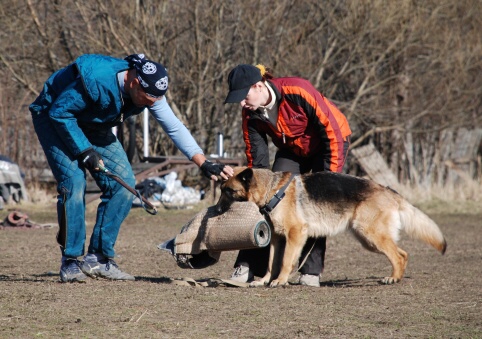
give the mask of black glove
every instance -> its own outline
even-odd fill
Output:
[[[83,165],[86,169],[93,171],[97,171],[96,168],[99,168],[99,162],[102,160],[101,155],[92,148],[90,148],[78,155],[78,159]]]
[[[203,172],[203,173],[207,178],[211,179],[211,176],[213,175],[217,176],[220,175],[226,165],[219,163],[213,163],[207,159],[200,167]]]

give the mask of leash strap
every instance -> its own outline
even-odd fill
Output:
[[[267,205],[260,209],[261,213],[264,215],[268,218],[269,218],[269,214],[279,203],[284,197],[285,195],[285,190],[286,190],[288,186],[296,175],[296,174],[292,173],[287,183],[278,190],[270,200]]]
[[[267,205],[260,209],[261,212],[265,217],[267,221],[272,228],[272,222],[269,214],[279,203],[283,199],[285,195],[285,191],[293,179],[296,174],[292,173],[288,182],[278,190],[270,200]],[[316,242],[314,242],[310,249],[304,257],[302,261],[297,268],[290,276],[291,277],[299,271],[306,261],[308,257],[313,249]]]
[[[152,215],[156,215],[158,211],[157,210],[146,198],[142,196],[140,192],[131,187],[124,181],[121,178],[114,174],[110,172],[104,167],[99,164],[98,164],[100,171],[105,175],[115,180],[134,195],[140,199],[141,205],[147,213],[151,214]]]
[[[301,263],[299,263],[299,265],[297,269],[291,273],[289,277],[291,278],[292,277],[302,268],[311,252],[313,249],[316,243],[316,241],[314,241],[310,249],[306,254]]]
[[[168,282],[171,284],[182,286],[189,286],[198,288],[201,287],[242,287],[246,288],[251,287],[249,283],[238,282],[233,280],[227,279],[219,279],[215,278],[201,279],[196,280],[192,278],[188,277],[183,277],[185,278],[180,278],[176,279],[170,278]]]

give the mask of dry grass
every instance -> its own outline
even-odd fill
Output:
[[[405,198],[425,211],[429,213],[462,213],[475,214],[482,213],[482,185],[474,181],[473,183],[449,187],[432,186],[427,188],[423,187],[411,187],[407,186],[403,187],[403,194]],[[54,206],[56,202],[55,184],[48,190],[35,184],[30,184],[27,188],[29,196],[29,203],[23,202],[16,207],[35,208],[36,205],[50,205]],[[213,203],[212,196],[212,192],[207,191],[206,195],[207,199],[203,200],[198,207],[202,208],[206,207]],[[216,198],[220,195],[219,186],[217,184],[216,189]],[[16,205],[8,205],[4,208],[14,209]]]
[[[182,226],[195,214],[196,210],[160,210],[158,215],[152,217],[138,208],[132,210],[122,227],[116,246],[119,267],[136,276],[136,282],[116,282],[89,279],[85,284],[58,284],[59,252],[55,240],[56,229],[28,231],[22,230],[0,230],[0,338],[48,338],[69,337],[92,338],[365,338],[406,338],[411,337],[434,338],[476,338],[482,335],[480,278],[481,234],[480,215],[445,214],[432,216],[438,223],[447,238],[449,246],[446,255],[442,256],[425,244],[402,237],[400,244],[411,255],[405,278],[401,283],[391,286],[381,286],[376,281],[390,271],[390,264],[381,256],[366,252],[348,233],[328,239],[326,266],[320,289],[306,288],[293,285],[283,288],[200,288],[177,286],[168,283],[169,278],[225,278],[231,274],[235,252],[224,252],[219,263],[204,270],[183,270],[177,267],[171,257],[156,248],[157,244],[177,234]],[[23,204],[15,207],[25,208],[34,221],[51,222],[57,218],[51,205]],[[88,231],[90,235],[95,214],[93,203],[88,209]],[[2,219],[8,211],[2,210],[0,214]]]
[[[434,186],[426,188],[420,187],[404,187],[403,194],[407,200],[428,213],[441,214],[459,213],[468,214],[478,214],[482,213],[482,186],[475,181],[470,185],[461,185],[449,187],[444,187]]]

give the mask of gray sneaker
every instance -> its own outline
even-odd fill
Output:
[[[135,280],[135,277],[127,273],[121,271],[118,266],[113,259],[106,259],[108,258],[102,260],[93,262],[87,261],[83,261],[82,265],[80,266],[82,271],[87,275],[94,278],[99,277],[114,280]]]
[[[250,271],[248,267],[241,265],[237,267],[236,267],[230,279],[239,282],[244,282],[242,283],[250,282],[254,280],[254,276],[252,272]]]
[[[64,258],[62,262],[59,275],[60,277],[60,281],[64,283],[71,282],[85,282],[87,277],[80,268],[80,263],[77,259],[71,258]]]
[[[299,284],[301,285],[315,287],[320,287],[320,284],[319,275],[302,274],[299,279]]]

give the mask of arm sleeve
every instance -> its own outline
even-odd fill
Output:
[[[150,112],[163,129],[173,141],[177,148],[178,148],[190,161],[195,154],[204,154],[202,150],[186,127],[175,115],[167,102],[166,98],[164,96],[162,99],[155,102],[153,106],[149,107]]]
[[[243,119],[242,123],[243,129],[243,136],[245,143],[246,147],[245,152],[247,159],[247,163],[248,167],[257,168],[269,168],[269,153],[268,142],[267,138],[266,133],[260,132],[256,129],[255,122],[251,119],[250,119],[246,112],[243,111]]]
[[[339,129],[336,123],[334,127],[323,113],[320,113],[324,115],[317,114],[313,120],[314,127],[316,125],[321,136],[321,155],[324,160],[325,166],[325,170],[335,172],[341,172],[344,161],[344,157],[343,146],[344,142]]]
[[[75,157],[92,146],[78,124],[76,116],[87,109],[87,103],[89,99],[85,93],[80,79],[77,79],[65,88],[56,99],[49,111],[49,116],[53,124],[56,131],[70,150]]]
[[[344,158],[343,145],[344,141],[340,127],[336,118],[326,103],[323,96],[309,83],[305,83],[303,87],[299,86],[296,95],[290,95],[291,99],[299,104],[305,111],[310,123],[316,130],[321,140],[321,154],[326,164],[324,169],[334,172],[341,172],[344,162]]]

